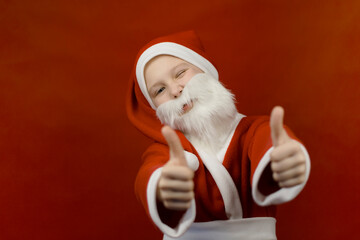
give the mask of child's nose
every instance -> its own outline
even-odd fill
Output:
[[[177,98],[180,97],[183,90],[183,86],[179,84],[174,84],[171,88],[171,96],[172,94],[173,98]]]

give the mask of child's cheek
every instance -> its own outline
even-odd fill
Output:
[[[165,92],[160,96],[158,96],[157,100],[156,98],[156,103],[155,103],[157,106],[158,108],[161,104],[165,103],[170,100],[170,98],[166,92]]]
[[[198,72],[194,70],[189,70],[185,77],[185,84],[187,84],[195,75],[199,73],[200,72]]]

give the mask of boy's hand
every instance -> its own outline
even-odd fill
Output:
[[[193,193],[194,186],[193,179],[194,175],[194,171],[188,167],[186,160],[184,155],[183,148],[179,139],[174,130],[168,126],[162,127],[162,133],[166,140],[168,144],[170,153],[170,159],[164,166],[157,187],[157,199],[162,202],[167,209],[183,211],[188,209],[190,207],[191,201],[194,197],[194,191]]]
[[[303,152],[300,147],[300,143],[290,138],[287,133],[283,126],[284,109],[278,106],[273,108],[270,119],[271,135],[274,148],[270,156],[271,160],[271,168],[273,172],[273,179],[278,182],[280,187],[291,187],[300,184],[302,184],[305,180],[306,167],[305,162],[305,156]]]

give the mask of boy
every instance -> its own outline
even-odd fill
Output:
[[[238,113],[231,92],[222,86],[216,69],[204,52],[200,42],[193,31],[189,31],[156,39],[141,49],[137,57],[128,95],[127,112],[130,120],[137,128],[155,141],[143,155],[143,164],[139,171],[135,185],[136,193],[151,219],[164,234],[164,239],[276,239],[275,228],[275,209],[274,205],[289,201],[298,195],[307,181],[310,170],[310,159],[305,149],[282,123],[284,111],[281,107],[275,107],[271,113],[270,122],[268,117],[248,117]]]

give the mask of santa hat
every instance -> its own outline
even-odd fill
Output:
[[[196,66],[206,73],[210,75],[217,80],[219,79],[218,73],[214,65],[209,60],[199,39],[193,30],[162,37],[155,39],[144,46],[139,52],[137,56],[130,80],[126,106],[129,119],[139,130],[149,137],[157,141],[163,142],[164,140],[160,132],[162,126],[155,113],[156,108],[151,99],[147,90],[144,75],[144,69],[147,63],[153,58],[160,55],[171,55],[182,59]]]

